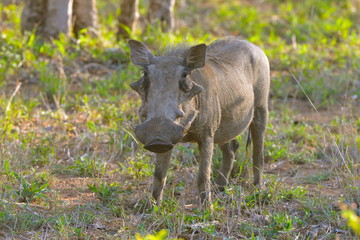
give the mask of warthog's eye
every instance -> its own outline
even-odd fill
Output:
[[[181,76],[182,79],[186,78],[188,75],[188,73],[187,72],[183,72]]]
[[[147,71],[143,71],[143,76],[141,80],[140,86],[140,90],[143,91],[144,91],[149,87],[150,83],[149,76],[148,78],[148,73]]]
[[[149,88],[150,82],[148,78],[143,78],[143,79],[140,86],[140,90],[144,92]]]

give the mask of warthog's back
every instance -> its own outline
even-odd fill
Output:
[[[216,41],[208,46],[206,60],[206,67],[198,70],[198,75],[195,79],[200,85],[204,86],[207,91],[199,96],[200,109],[200,114],[199,118],[202,124],[213,122],[217,116],[219,121],[215,121],[216,126],[211,126],[216,128],[215,138],[215,142],[220,144],[228,141],[234,138],[247,128],[253,117],[254,107],[267,107],[267,102],[270,82],[269,71],[269,64],[266,56],[260,48],[246,41],[233,37],[229,37],[224,39]]]

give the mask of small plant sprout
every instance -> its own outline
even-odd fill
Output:
[[[90,190],[95,193],[95,196],[100,200],[102,204],[109,204],[114,202],[118,200],[118,195],[123,192],[120,188],[117,183],[111,183],[109,184],[103,181],[99,184],[92,184],[88,185],[89,190]]]

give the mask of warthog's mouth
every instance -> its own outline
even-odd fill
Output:
[[[157,153],[164,153],[170,151],[174,146],[173,144],[164,142],[160,140],[155,140],[150,143],[145,145],[144,148],[152,152]]]

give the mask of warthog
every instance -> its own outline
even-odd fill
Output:
[[[190,47],[176,47],[161,56],[154,56],[144,43],[134,40],[129,40],[131,52],[131,59],[134,64],[143,67],[143,77],[129,86],[141,96],[142,104],[139,110],[140,119],[142,123],[135,128],[135,134],[139,141],[144,144],[144,148],[156,153],[156,162],[152,195],[158,203],[161,202],[172,149],[177,142],[197,142],[199,147],[199,171],[197,181],[197,185],[201,200],[201,204],[211,204],[211,185],[210,181],[213,149],[215,144],[219,145],[223,155],[222,165],[216,183],[220,190],[227,184],[239,143],[233,139],[249,127],[253,143],[253,162],[254,184],[258,186],[262,182],[264,137],[268,116],[268,99],[270,80],[270,72],[268,59],[260,48],[246,41],[233,37],[228,37],[216,41],[207,46],[203,44]]]

